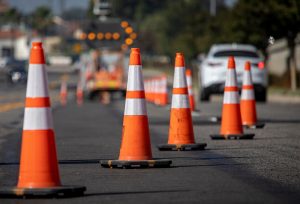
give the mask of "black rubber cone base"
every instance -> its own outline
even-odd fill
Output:
[[[206,143],[197,143],[193,144],[165,144],[159,145],[157,146],[160,151],[187,151],[200,150],[204,150],[207,145]]]
[[[249,125],[242,125],[245,127],[249,129],[260,129],[264,128],[265,124],[263,123],[255,123],[257,124]]]
[[[254,134],[246,134],[226,135],[214,134],[216,135],[210,135],[211,139],[216,140],[223,140],[228,139],[226,140],[235,139],[254,139],[252,138],[256,135]]]
[[[14,187],[0,188],[0,197],[10,197],[14,198],[18,197],[23,198],[46,197],[74,197],[81,196],[83,195],[86,188],[85,186],[57,186],[59,187],[43,188],[22,188]]]
[[[172,162],[171,160],[163,159],[160,160],[104,160],[100,162],[102,167],[107,168],[148,168],[169,168]]]

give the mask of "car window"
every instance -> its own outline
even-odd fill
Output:
[[[242,50],[227,50],[225,51],[221,51],[217,52],[212,56],[217,57],[227,57],[231,56],[238,57],[245,57],[258,58],[258,54],[254,52]]]

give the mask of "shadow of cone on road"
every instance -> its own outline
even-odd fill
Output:
[[[27,197],[54,196],[75,196],[82,195],[86,188],[83,186],[62,186],[60,181],[55,142],[55,134],[53,128],[52,114],[48,89],[47,75],[45,69],[45,59],[41,42],[33,42],[31,50],[27,87],[24,118],[21,153],[20,160],[19,179],[16,187],[6,188],[0,189],[0,196]]]
[[[241,100],[240,104],[241,112],[242,123],[245,127],[254,129],[257,128],[263,128],[265,124],[263,123],[257,123],[256,104],[254,90],[254,88],[252,82],[251,69],[251,65],[249,61],[248,60],[245,64],[244,72],[243,77],[243,83],[241,96]]]
[[[169,134],[168,144],[158,145],[158,149],[162,151],[169,151],[176,150],[174,151],[195,150],[202,150],[206,147],[206,143],[195,143],[193,127],[192,119],[189,101],[188,91],[186,78],[185,71],[185,66],[184,57],[182,53],[176,53],[174,79],[172,100],[170,117]]]
[[[226,75],[226,79],[224,91],[223,105],[222,112],[221,127],[220,134],[211,135],[211,139],[253,139],[254,134],[244,134],[242,125],[240,108],[239,97],[236,74],[234,57],[229,57],[228,62],[228,67]]]
[[[119,160],[115,160],[101,161],[101,167],[118,168],[138,168],[159,167],[157,168],[166,167],[170,167],[171,160],[153,160],[152,157],[149,129],[148,119],[146,107],[144,87],[142,72],[142,66],[141,61],[140,52],[139,48],[131,48],[128,76],[127,87],[124,116],[123,121],[123,128],[121,145],[120,149]]]

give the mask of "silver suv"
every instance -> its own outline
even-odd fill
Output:
[[[234,56],[236,64],[237,80],[240,89],[242,85],[242,78],[244,67],[245,61],[250,61],[252,65],[251,68],[252,78],[255,91],[255,96],[257,101],[266,101],[267,86],[268,82],[267,74],[267,70],[264,64],[264,59],[260,55],[255,47],[251,45],[241,44],[217,44],[212,46],[206,58],[202,62],[199,67],[199,75],[201,91],[200,96],[200,100],[205,101],[209,101],[210,95],[223,93],[226,75],[227,65],[227,61],[229,56]]]

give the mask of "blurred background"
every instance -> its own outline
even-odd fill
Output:
[[[263,83],[265,94],[277,94],[300,95],[298,90],[300,78],[299,72],[300,68],[300,0],[253,0],[249,1],[243,0],[166,0],[162,1],[158,0],[48,0],[0,0],[0,63],[1,77],[13,83],[26,81],[27,60],[29,55],[30,42],[34,39],[42,39],[47,57],[47,64],[54,69],[63,70],[67,67],[89,74],[86,70],[94,71],[107,66],[112,61],[118,61],[119,69],[123,69],[122,74],[125,75],[129,50],[132,46],[141,48],[143,64],[145,69],[162,72],[172,78],[172,70],[175,53],[179,51],[184,52],[187,66],[193,70],[194,84],[199,99],[201,99],[201,76],[201,70],[211,46],[227,44],[234,48],[240,45],[247,44],[254,46],[255,55],[259,60],[256,65],[265,72]],[[102,56],[101,62],[94,62]],[[208,63],[210,67],[214,65],[213,61]],[[104,78],[100,75],[98,79]]]

